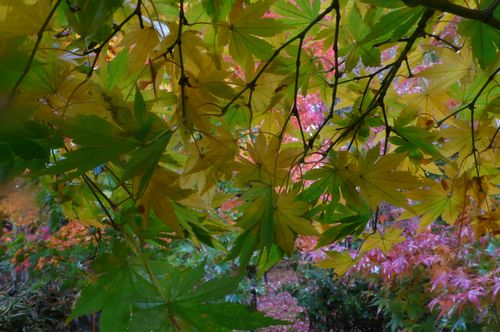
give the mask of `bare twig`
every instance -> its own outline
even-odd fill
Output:
[[[430,33],[426,33],[426,35],[435,39],[438,41],[443,43],[447,45],[451,48],[456,52],[460,51],[461,48],[455,45],[450,42],[449,42],[443,38],[438,35],[437,35]]]
[[[442,124],[450,118],[454,116],[464,110],[474,108],[477,101],[484,91],[489,84],[493,81],[494,81],[495,77],[499,72],[500,71],[500,67],[498,67],[488,78],[481,88],[475,96],[473,100],[469,103],[459,108],[442,119],[436,122],[436,127],[440,127]]]

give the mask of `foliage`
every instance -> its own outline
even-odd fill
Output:
[[[19,182],[16,189],[8,188],[11,192],[6,194],[19,200],[16,206],[10,203],[10,209],[3,211],[6,215],[2,223],[2,233],[0,239],[0,326],[7,331],[44,331],[49,330],[62,331],[68,328],[80,330],[91,329],[92,324],[95,325],[96,315],[92,317],[82,317],[65,327],[64,321],[69,315],[77,294],[77,290],[83,285],[83,272],[97,249],[87,229],[79,223],[67,221],[62,215],[59,205],[50,192],[44,191],[38,193],[37,197],[41,207],[35,218],[22,210],[30,212],[37,208],[37,201],[26,198],[35,196],[33,185]]]
[[[498,111],[500,89],[497,82],[500,15],[498,1],[486,0],[471,4],[464,1],[306,0],[198,0],[99,1],[95,0],[0,0],[0,107],[0,180],[6,180],[22,174],[51,185],[64,216],[72,223],[81,223],[96,240],[98,247],[89,277],[72,317],[101,310],[101,330],[106,331],[146,328],[173,330],[203,330],[202,321],[215,329],[250,329],[280,322],[250,311],[235,303],[221,302],[233,291],[254,259],[260,276],[286,255],[292,255],[297,236],[317,236],[319,248],[348,239],[357,246],[356,254],[331,250],[319,265],[341,274],[360,263],[364,254],[378,248],[385,254],[405,239],[402,227],[390,224],[379,227],[385,203],[402,209],[401,219],[419,217],[418,231],[424,231],[437,220],[452,225],[466,215],[478,236],[498,236]],[[177,270],[155,252],[168,251],[177,240],[189,241],[199,248],[206,246],[219,250],[227,261],[237,260],[238,273],[231,277],[205,279],[204,264]],[[474,240],[458,233],[458,250]],[[221,244],[221,237],[237,237],[228,248]],[[144,320],[152,313],[162,315],[156,320]],[[185,293],[173,292],[174,285]]]
[[[70,313],[72,304],[76,295],[74,292],[69,292],[60,288],[57,282],[52,282],[41,288],[34,290],[28,285],[10,282],[6,281],[2,281],[0,292],[0,325],[4,331],[45,331],[49,330],[58,331],[62,331],[67,330],[68,326],[64,326],[64,320]],[[89,329],[91,325],[91,321],[85,317],[69,325],[73,329]]]
[[[92,230],[87,229],[81,224],[74,221],[68,222],[60,211],[60,206],[49,191],[41,191],[38,195],[40,206],[40,212],[35,222],[24,223],[20,220],[3,220],[3,234],[0,238],[1,258],[7,270],[13,270],[13,279],[29,283],[31,288],[44,287],[47,283],[54,282],[63,289],[81,284],[82,280],[82,273],[95,254],[98,249],[91,235]],[[100,249],[105,251],[105,245]],[[34,190],[31,186],[27,189]]]
[[[284,289],[288,290],[298,299],[298,303],[306,309],[308,319],[310,323],[309,327],[314,331],[381,331],[384,327],[385,317],[377,312],[377,308],[372,305],[372,300],[368,283],[362,279],[342,280],[334,279],[331,271],[315,267],[309,264],[301,265],[298,270],[301,279],[299,285],[285,285]]]
[[[391,251],[385,254],[376,249],[365,256],[354,270],[358,271],[372,283],[382,285],[381,290],[375,293],[376,303],[380,309],[392,316],[390,324],[392,330],[405,327],[411,327],[416,330],[449,329],[456,331],[480,329],[494,330],[498,323],[498,303],[497,299],[498,289],[498,240],[487,236],[476,242],[468,243],[467,237],[475,235],[471,227],[462,219],[463,224],[455,230],[445,225],[436,226],[432,229],[415,235],[408,232],[405,242],[394,246]],[[467,243],[457,248],[457,238]],[[456,236],[461,231],[461,237]]]

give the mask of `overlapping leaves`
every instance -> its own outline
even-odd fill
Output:
[[[221,302],[224,296],[234,292],[240,281],[241,276],[225,277],[204,281],[205,263],[193,269],[180,270],[161,261],[152,261],[148,274],[141,263],[128,259],[127,248],[122,244],[115,244],[113,254],[107,254],[98,258],[93,265],[97,279],[84,289],[69,319],[101,310],[100,325],[101,331],[207,331],[224,331],[252,329],[286,322],[273,319],[252,311],[240,304]]]

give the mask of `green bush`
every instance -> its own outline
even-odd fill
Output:
[[[310,328],[315,331],[381,331],[387,322],[386,315],[377,312],[377,308],[373,304],[370,295],[371,290],[367,282],[362,279],[335,279],[332,271],[319,268],[307,264],[298,266],[297,271],[300,275],[300,284],[288,284],[283,288],[297,298],[299,304],[306,309],[307,317],[310,323]]]

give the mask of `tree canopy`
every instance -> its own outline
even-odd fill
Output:
[[[387,225],[380,229],[379,212],[383,203],[405,210],[400,219],[419,217],[421,230],[437,221],[452,224],[465,214],[472,218],[477,234],[499,235],[498,193],[499,177],[498,161],[500,93],[499,83],[500,11],[498,1],[394,0],[136,0],[0,0],[0,179],[5,181],[20,175],[29,176],[52,186],[67,217],[99,231],[116,230],[113,250],[98,257],[93,266],[96,276],[83,291],[71,318],[101,309],[102,331],[216,330],[251,329],[281,322],[247,310],[243,305],[219,302],[237,286],[240,275],[205,281],[202,267],[180,271],[152,257],[145,249],[168,250],[171,241],[181,239],[227,252],[226,260],[237,260],[241,272],[254,258],[260,275],[294,251],[297,236],[318,236],[318,248],[352,237],[362,239],[357,256],[335,252],[319,264],[340,274],[359,261],[363,253],[377,247],[386,252],[403,238],[399,227]],[[221,246],[219,235],[237,234],[229,249]]]

